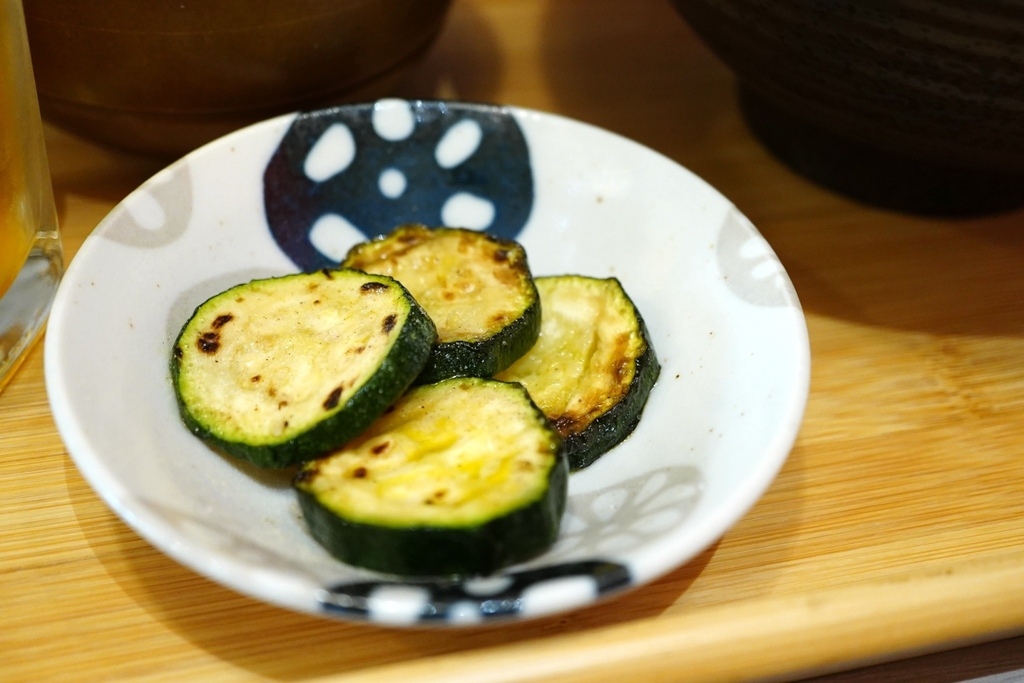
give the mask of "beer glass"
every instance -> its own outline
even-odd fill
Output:
[[[63,260],[37,97],[27,41],[21,0],[0,0],[0,392],[5,386],[44,326],[55,291],[63,272]]]

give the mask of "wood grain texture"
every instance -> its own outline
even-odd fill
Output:
[[[814,363],[809,405],[799,441],[776,481],[751,512],[700,557],[644,588],[590,608],[525,624],[458,631],[399,631],[314,618],[258,603],[200,577],[152,548],[111,512],[86,484],[64,451],[47,406],[39,346],[0,398],[0,680],[14,681],[183,678],[210,680],[617,680],[629,675],[653,681],[787,679],[1024,632],[1024,467],[1020,436],[1024,415],[1024,212],[945,222],[876,210],[824,191],[785,170],[755,142],[739,117],[733,79],[662,0],[622,3],[615,0],[458,0],[440,41],[404,84],[400,94],[494,101],[553,111],[611,129],[675,158],[718,188],[755,222],[789,270],[808,317]],[[58,206],[69,255],[113,206],[164,164],[110,152],[51,127],[47,136]]]

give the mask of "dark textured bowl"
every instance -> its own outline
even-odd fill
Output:
[[[175,2],[124,0],[23,0],[43,116],[65,128],[110,145],[162,155],[178,155],[238,127],[285,112],[386,95],[407,65],[430,44],[441,27],[451,0],[335,0]]]
[[[1021,179],[1024,174],[1024,3],[994,0],[671,0],[672,4],[717,55],[735,71],[740,82],[744,111],[754,131],[782,160],[829,185],[875,202],[939,211],[968,210],[970,204],[1024,201]]]

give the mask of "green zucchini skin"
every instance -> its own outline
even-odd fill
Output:
[[[379,444],[395,442],[396,429],[370,427],[370,433],[340,451],[365,454],[329,471],[332,455],[306,463],[294,478],[299,504],[312,536],[332,554],[348,564],[399,576],[442,577],[485,576],[546,551],[556,541],[566,504],[569,470],[560,438],[520,385],[479,378],[455,378],[412,389],[396,404],[398,413],[417,410],[414,405],[431,405],[434,396],[446,392],[467,392],[465,402],[481,405],[493,399],[493,390],[505,392],[526,407],[527,416],[508,426],[508,451],[474,452],[465,468],[470,469],[474,461],[489,463],[521,455],[520,446],[525,450],[536,448],[530,461],[539,465],[521,499],[469,503],[484,510],[465,514],[442,509],[440,516],[418,517],[419,499],[403,492],[401,512],[377,515],[352,508],[352,502],[335,502],[331,487],[353,486],[338,472],[358,464],[364,478],[373,476]],[[451,433],[437,435],[436,430],[428,430],[429,438],[452,438],[454,452],[465,447],[466,432],[503,434],[498,425],[467,424],[465,411],[450,416]],[[419,462],[434,457],[438,467],[452,469],[446,450],[424,445],[427,453],[410,456],[409,461]],[[480,478],[470,485],[489,491],[504,484]],[[422,470],[416,474],[418,481],[435,481],[427,463],[426,475]],[[421,433],[422,425],[412,421],[409,434]],[[481,385],[492,393],[473,392]],[[443,473],[435,484],[446,486]],[[517,439],[529,429],[525,443]],[[388,482],[388,472],[379,481]]]
[[[428,384],[455,377],[492,377],[508,367],[527,352],[537,340],[541,325],[541,305],[539,296],[535,296],[533,303],[515,320],[489,337],[471,341],[436,342],[424,369],[416,379],[414,384]]]
[[[180,415],[187,428],[196,436],[215,449],[261,468],[287,468],[318,456],[356,436],[403,394],[423,368],[436,338],[436,331],[431,320],[415,300],[398,282],[384,276],[370,276],[359,271],[343,270],[325,271],[256,280],[233,287],[209,299],[198,307],[189,322],[184,325],[172,348],[170,371]],[[320,419],[303,430],[277,438],[262,436],[255,438],[229,433],[219,425],[200,415],[183,384],[183,359],[187,348],[194,345],[190,324],[205,307],[246,292],[250,287],[292,279],[312,282],[347,277],[359,282],[390,287],[400,293],[401,305],[406,308],[405,318],[396,325],[397,331],[387,353],[371,376],[345,399],[324,412]]]
[[[405,224],[383,237],[355,245],[342,262],[343,266],[391,276],[402,282],[422,304],[437,326],[438,338],[426,365],[415,384],[428,384],[452,377],[491,377],[506,368],[533,346],[538,337],[541,324],[541,304],[523,247],[519,243],[469,229]],[[483,311],[496,310],[501,312],[482,329],[453,331],[446,322],[451,312],[467,305]],[[474,272],[479,273],[492,269],[496,280],[476,279],[471,293],[465,294],[456,287],[448,289],[449,299],[437,295],[457,271]],[[423,258],[424,254],[433,255],[432,259]]]
[[[506,370],[496,375],[497,379],[523,383],[563,438],[571,470],[576,471],[586,468],[630,435],[637,425],[661,370],[647,327],[639,311],[616,278],[598,278],[576,275],[538,277],[536,281],[548,320],[542,321],[541,340],[519,360]],[[603,363],[596,373],[590,364],[598,357]],[[553,387],[567,387],[563,393],[554,393]],[[602,346],[606,349],[602,355],[595,350]],[[622,386],[623,378],[629,376],[628,385]],[[560,313],[572,312],[560,320]]]
[[[545,551],[556,541],[565,506],[568,471],[566,459],[560,458],[560,464],[551,470],[547,489],[553,493],[513,513],[474,528],[416,527],[384,527],[345,520],[318,503],[314,495],[298,488],[299,505],[313,537],[336,557],[349,564],[389,574],[424,577],[460,577],[487,576],[515,563],[527,560]]]

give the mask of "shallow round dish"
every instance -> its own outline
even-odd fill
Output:
[[[766,241],[729,201],[689,171],[647,148],[586,124],[528,110],[446,102],[387,100],[271,119],[213,142],[158,173],[113,210],[90,236],[71,264],[55,301],[45,347],[47,389],[59,431],[81,473],[112,509],[151,544],[202,575],[258,599],[299,611],[393,625],[469,624],[528,618],[576,608],[654,580],[708,548],[755,503],[776,475],[796,438],[807,398],[810,360],[806,324],[790,280]],[[568,273],[619,277],[645,318],[663,370],[636,431],[596,463],[570,477],[568,508],[557,545],[546,554],[495,576],[468,580],[402,580],[349,567],[333,559],[307,534],[287,474],[257,471],[211,451],[186,430],[177,413],[168,367],[171,343],[194,307],[213,294],[251,278],[331,266],[352,244],[409,221],[484,229],[522,241],[536,275]]]

